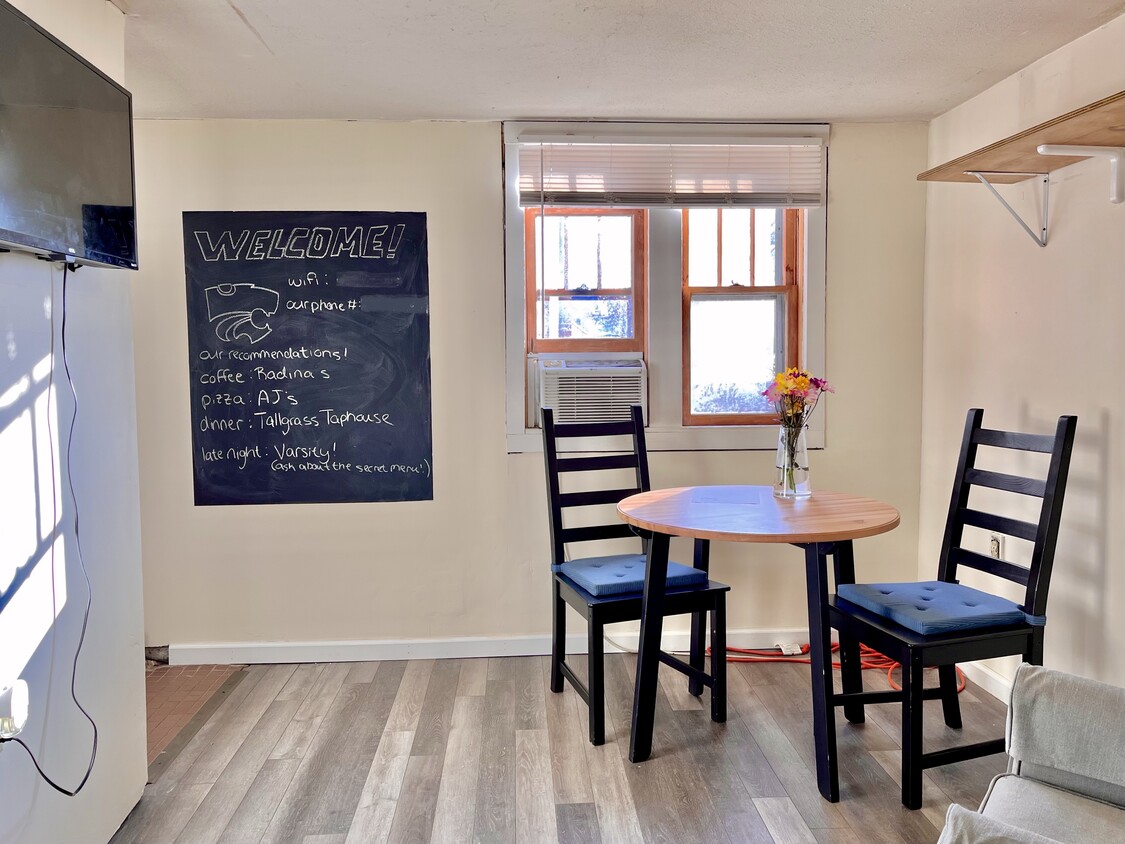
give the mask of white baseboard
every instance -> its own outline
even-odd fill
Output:
[[[994,697],[1007,706],[1011,695],[1012,681],[987,666],[976,663],[970,663],[959,666],[968,680],[972,682],[977,687]]]
[[[174,665],[215,664],[269,664],[282,663],[367,661],[544,655],[550,653],[550,635],[514,637],[468,637],[447,639],[318,641],[310,642],[222,642],[169,644],[169,664]],[[809,641],[807,628],[728,630],[727,640],[730,647],[767,648],[782,642],[802,643]],[[607,652],[636,649],[639,637],[636,631],[618,633],[610,631],[606,644]],[[690,635],[686,632],[666,632],[662,638],[662,648],[672,651],[687,651]],[[567,653],[586,653],[587,637],[583,634],[567,635]]]
[[[169,664],[174,665],[215,664],[266,664],[312,662],[338,662],[546,655],[550,652],[550,635],[513,637],[467,637],[446,639],[392,640],[359,640],[296,642],[226,642],[173,644],[169,646]],[[804,628],[728,630],[727,638],[729,646],[747,648],[769,648],[783,642],[804,643],[808,641],[808,631]],[[973,685],[1008,705],[1012,681],[984,665],[974,663],[960,666]],[[634,631],[609,632],[605,646],[606,652],[636,651],[640,633]],[[687,651],[690,634],[683,632],[665,632],[661,646],[667,651]],[[569,634],[567,638],[567,653],[583,654],[587,649],[587,637],[582,634]]]

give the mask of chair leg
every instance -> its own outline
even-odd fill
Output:
[[[902,684],[904,693],[902,717],[902,804],[909,809],[920,809],[922,804],[922,769],[923,695],[923,665],[920,651],[908,651],[902,654]]]
[[[702,611],[691,613],[689,663],[694,668],[701,671],[705,670],[705,656],[706,644],[705,640],[706,620],[707,613]],[[688,676],[688,688],[689,694],[698,697],[702,695],[703,683],[694,677]]]
[[[705,640],[707,625],[706,612],[700,612],[692,613],[691,621],[690,636],[689,665],[702,672],[705,667]],[[709,540],[695,539],[693,550],[693,567],[704,572],[709,572]],[[689,676],[688,683],[689,694],[697,697],[702,695],[703,685],[699,680]]]
[[[859,642],[851,637],[846,637],[841,633],[840,639],[841,677],[843,694],[863,692],[862,671]],[[853,701],[844,704],[843,709],[845,717],[850,723],[857,724],[865,722],[864,704],[860,701]]]
[[[727,676],[725,593],[719,593],[711,613],[711,675],[713,682],[711,693],[711,720],[720,723],[727,721]]]
[[[555,693],[563,692],[563,684],[562,663],[565,657],[566,605],[561,595],[559,581],[553,578],[552,645],[550,672],[550,690]]]
[[[604,653],[603,624],[592,614],[588,627],[588,667],[587,686],[589,694],[589,732],[591,744],[597,746],[604,745],[605,739]]]
[[[1043,665],[1044,638],[1043,633],[1043,628],[1040,627],[1033,630],[1028,644],[1028,648],[1023,655],[1023,660],[1028,663],[1034,665]]]
[[[939,681],[941,690],[941,697],[945,722],[948,727],[956,729],[962,728],[962,722],[959,704],[957,670],[955,665],[938,666]]]
[[[859,642],[853,637],[845,636],[841,630],[840,639],[840,653],[842,689],[843,693],[861,693],[863,689]],[[851,584],[855,582],[854,554],[852,546],[850,542],[839,544],[832,553],[837,588],[842,584]],[[846,719],[851,723],[863,723],[865,719],[864,704],[858,700],[844,704],[843,709]],[[829,703],[829,710],[834,712],[834,707]]]

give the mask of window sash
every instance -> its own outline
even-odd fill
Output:
[[[743,210],[747,217],[749,234],[747,264],[743,268],[750,285],[734,282],[724,285],[724,278],[732,275],[727,268],[724,234],[727,226],[723,209],[716,209],[716,229],[715,276],[713,284],[701,284],[698,277],[693,287],[722,287],[726,289],[749,286],[775,286],[786,283],[785,266],[786,245],[779,240],[780,252],[777,257],[781,264],[767,281],[760,280],[758,273],[758,245],[757,227],[760,213],[776,217],[778,238],[783,238],[787,228],[785,210],[776,208],[762,209],[751,208]],[[693,215],[685,211],[681,222],[684,262],[682,269],[685,284],[691,284],[691,269],[686,260],[690,252],[690,238],[692,234],[690,219]]]
[[[550,352],[645,352],[647,317],[647,213],[640,209],[622,209],[528,208],[524,212],[525,347],[529,353]],[[537,226],[544,213],[548,216],[624,216],[632,219],[632,271],[631,288],[594,288],[584,291],[550,288],[541,290],[536,286],[539,273],[536,234]],[[586,298],[620,299],[630,296],[633,304],[633,338],[539,338],[537,312],[543,298],[575,298],[580,296]]]
[[[781,216],[782,284],[709,286],[691,285],[688,276],[689,259],[688,214],[685,210],[682,215],[681,265],[682,281],[682,378],[682,425],[687,426],[737,425],[770,425],[779,423],[777,413],[696,414],[691,409],[691,304],[696,297],[777,297],[783,299],[783,358],[785,367],[798,366],[800,359],[800,337],[802,284],[804,276],[800,246],[803,241],[803,211],[786,207]],[[722,245],[721,240],[722,227],[720,210],[717,265],[721,282]]]

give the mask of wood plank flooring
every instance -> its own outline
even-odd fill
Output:
[[[951,801],[974,808],[1007,758],[1001,755],[926,771],[923,810],[910,813],[899,804],[899,706],[868,707],[867,724],[852,726],[837,717],[842,801],[829,805],[815,786],[808,667],[800,664],[731,664],[728,723],[720,726],[709,721],[709,701],[684,694],[685,680],[662,665],[652,759],[637,766],[626,761],[635,656],[606,655],[607,743],[595,749],[587,740],[587,707],[569,686],[561,696],[549,692],[546,657],[249,667],[245,677],[152,784],[110,844],[370,844],[374,842],[582,842],[715,842],[719,844],[933,844]],[[1004,705],[971,686],[961,696],[965,730],[946,729],[938,700],[926,704],[927,750],[1004,734]],[[886,688],[885,675],[869,670],[863,677],[868,688]]]

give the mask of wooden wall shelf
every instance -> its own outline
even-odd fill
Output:
[[[1125,147],[1125,90],[1033,127],[919,174],[917,180],[926,181],[976,183],[977,179],[971,172],[988,172],[988,181],[998,184],[1014,183],[1082,161],[1085,156],[1043,156],[1036,151],[1039,144],[1047,144]]]

